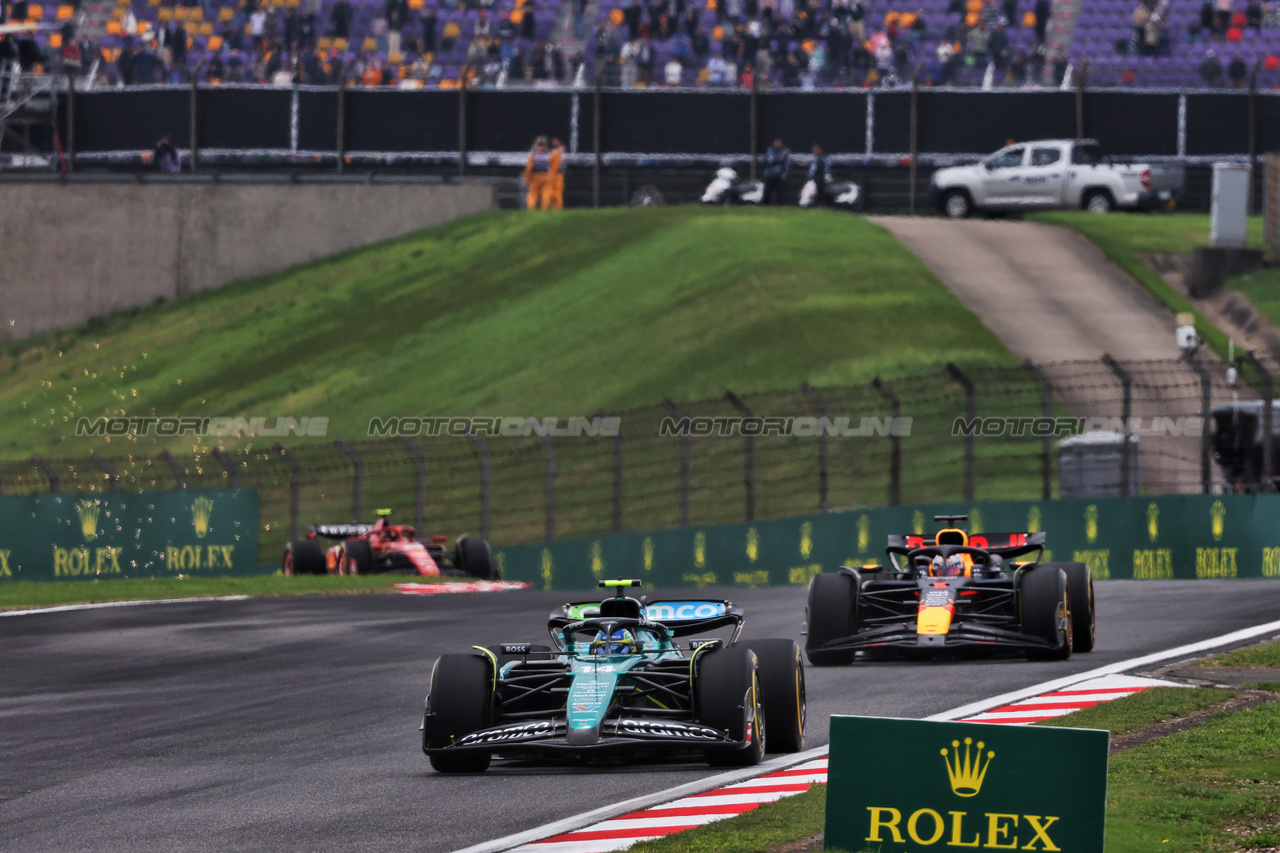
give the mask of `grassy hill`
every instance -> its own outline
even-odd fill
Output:
[[[951,360],[967,364],[1012,363],[1012,357],[976,317],[951,296],[924,265],[884,231],[860,218],[824,211],[661,208],[531,214],[523,211],[488,213],[298,268],[8,345],[0,354],[0,459],[120,452],[157,450],[157,438],[75,438],[74,423],[80,416],[329,416],[329,437],[363,438],[371,417],[430,415],[570,416],[655,404],[666,396],[679,401],[798,386],[865,382],[875,375],[911,372]],[[198,440],[167,440],[174,451],[198,449]]]

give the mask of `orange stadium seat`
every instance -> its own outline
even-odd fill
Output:
[[[74,6],[64,4],[57,7],[57,20],[69,20],[74,17]]]
[[[221,36],[214,35],[209,38],[208,43],[208,50],[213,51],[221,51],[223,44],[223,40]]]

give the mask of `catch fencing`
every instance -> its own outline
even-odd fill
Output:
[[[224,85],[183,87],[147,86],[119,90],[59,93],[55,118],[67,166],[122,163],[135,164],[165,136],[182,152],[184,171],[195,172],[213,165],[284,164],[296,168],[342,169],[363,164],[453,163],[458,169],[513,162],[525,153],[536,135],[563,138],[576,166],[752,158],[778,136],[803,156],[816,141],[842,162],[946,162],[960,156],[987,154],[1014,139],[1097,137],[1112,156],[1199,161],[1224,157],[1253,159],[1259,152],[1280,148],[1280,95],[1269,92],[1193,92],[1107,89],[1047,90],[904,89],[890,90],[671,90],[567,89],[530,91],[482,89],[403,91],[385,89]]]
[[[423,435],[341,440],[297,438],[269,447],[262,440],[196,453],[45,459],[0,463],[0,494],[258,488],[261,499],[261,560],[272,563],[307,524],[367,520],[382,506],[425,533],[480,534],[499,545],[601,535],[613,532],[781,518],[863,506],[1013,499],[1047,499],[1059,495],[1055,443],[1079,429],[1112,428],[1137,436],[1132,464],[1146,495],[1258,489],[1259,483],[1227,483],[1210,456],[1211,429],[1205,405],[1270,397],[1273,366],[1242,363],[1238,388],[1229,386],[1225,364],[1203,354],[1191,359],[1132,362],[1101,361],[946,368],[867,383],[753,393],[728,391],[723,397],[598,414],[617,418],[618,429],[570,437],[532,428],[527,436]],[[1116,495],[1124,495],[1125,478],[1116,476]]]

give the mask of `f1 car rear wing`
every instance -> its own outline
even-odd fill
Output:
[[[968,534],[968,546],[981,549],[1002,557],[1016,557],[1044,547],[1046,534],[1042,531],[1034,533],[998,533]],[[914,549],[938,545],[935,536],[909,534],[905,535],[890,534],[888,538],[888,547],[900,549]]]
[[[739,628],[744,622],[744,610],[730,602],[721,600],[669,600],[649,601],[641,599],[640,617],[663,625],[674,638],[689,636],[725,628]],[[563,626],[585,619],[592,619],[601,617],[601,601],[565,603],[550,614],[548,627],[554,636]]]
[[[333,539],[343,539],[360,537],[365,535],[373,528],[374,524],[329,524],[325,525],[313,525],[308,529],[318,536]]]

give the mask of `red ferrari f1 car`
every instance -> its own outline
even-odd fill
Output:
[[[378,520],[371,524],[312,525],[308,528],[307,539],[290,541],[283,554],[282,568],[284,575],[321,574],[363,574],[384,573],[426,576],[465,576],[487,580],[494,579],[495,573],[488,543],[480,538],[465,536],[459,538],[453,551],[445,549],[446,536],[433,536],[429,544],[419,541],[413,526],[389,523],[390,510],[377,510]],[[317,540],[321,537],[338,542],[325,550]]]

